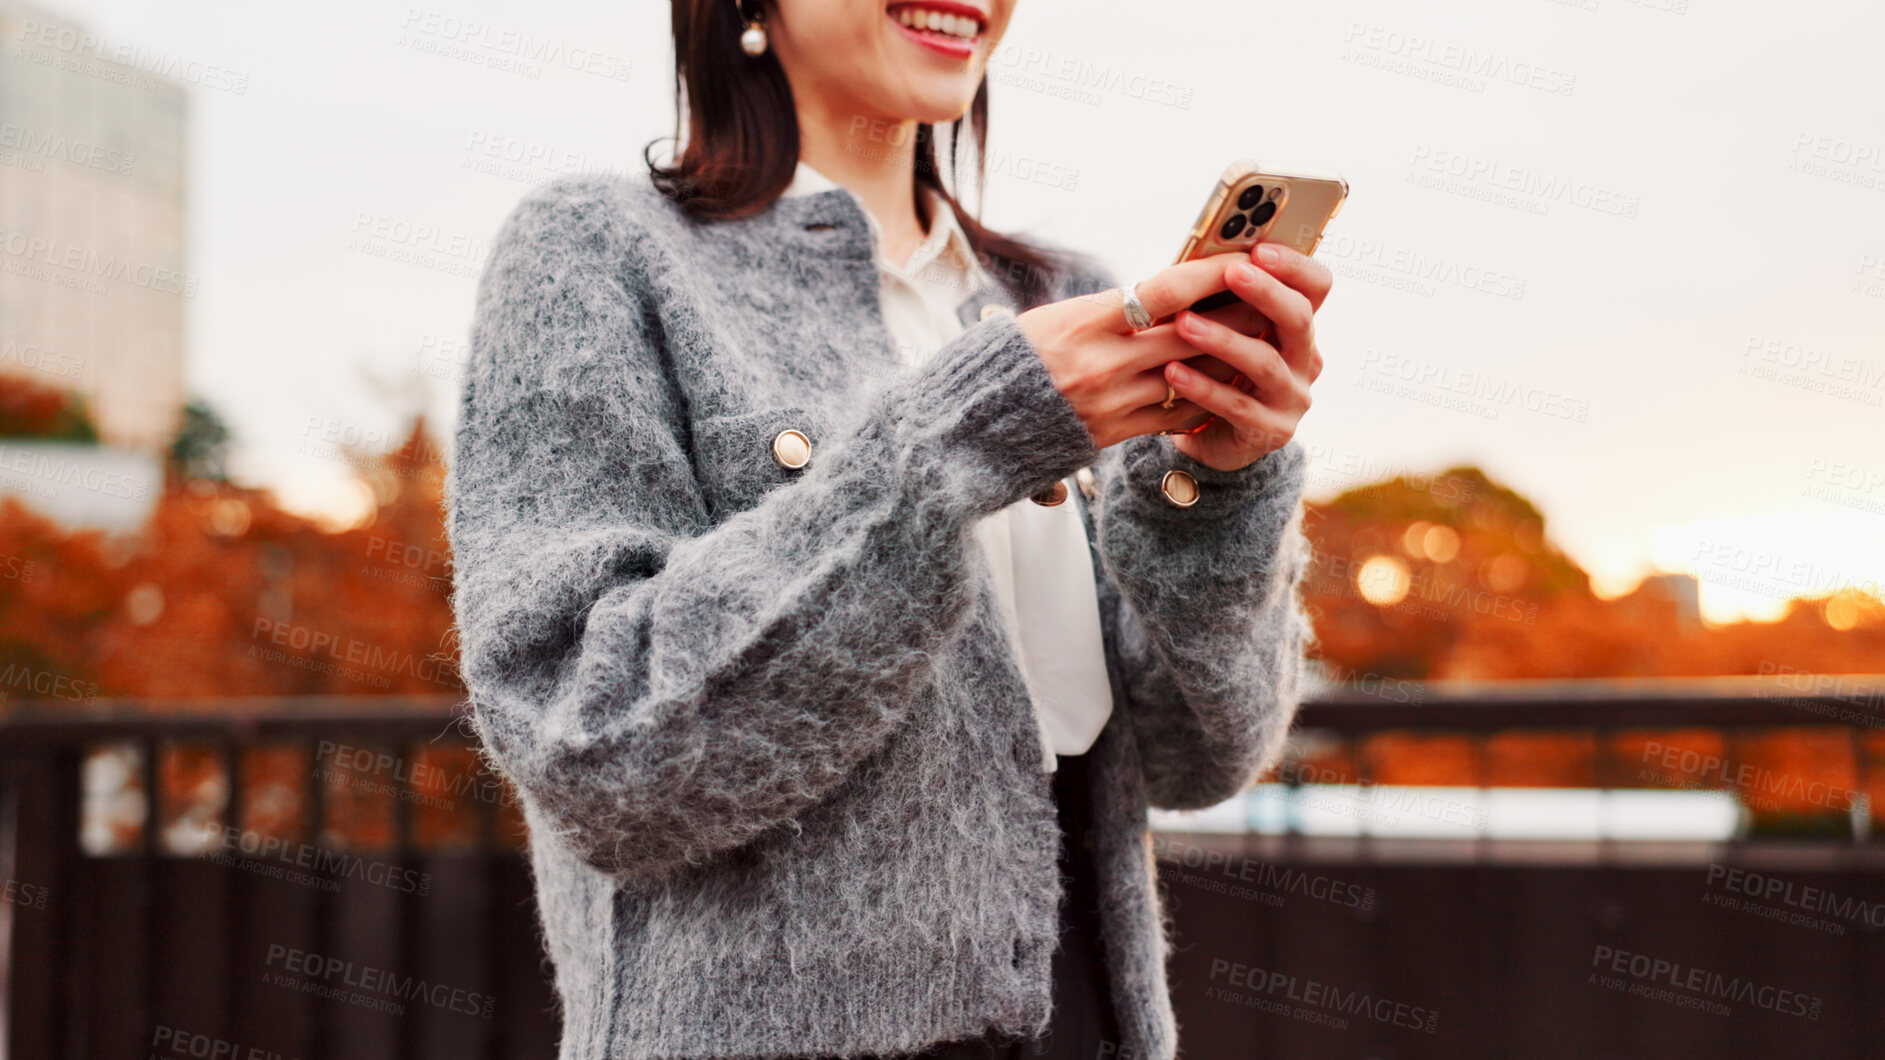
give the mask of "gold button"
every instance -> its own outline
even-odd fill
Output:
[[[1196,503],[1200,495],[1200,491],[1195,479],[1192,475],[1182,470],[1174,469],[1166,472],[1161,481],[1161,489],[1169,502],[1178,507],[1189,507]]]
[[[774,459],[781,466],[788,469],[800,469],[808,463],[811,453],[811,444],[806,435],[795,429],[786,429],[779,432],[772,440],[771,451]]]
[[[1094,475],[1090,468],[1080,468],[1076,473],[1076,479],[1084,495],[1089,501],[1097,498],[1097,483]]]
[[[980,311],[980,319],[984,321],[988,320],[995,316],[1004,314],[1014,316],[1013,310],[1006,306],[996,303],[984,304]]]
[[[1036,504],[1049,507],[1060,505],[1067,499],[1069,492],[1064,480],[1057,480],[1053,485],[1032,496],[1031,500]]]

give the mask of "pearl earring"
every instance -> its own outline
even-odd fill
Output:
[[[740,0],[735,0],[736,8],[745,24],[745,28],[740,37],[740,44],[743,51],[748,57],[757,57],[766,51],[768,43],[765,30],[758,20],[745,20],[743,6]]]

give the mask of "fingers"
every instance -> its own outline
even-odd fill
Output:
[[[1118,420],[1120,439],[1162,432],[1191,432],[1211,419],[1213,414],[1203,410],[1193,403],[1181,398],[1170,412],[1156,405],[1135,410]]]
[[[1168,382],[1161,365],[1134,375],[1117,387],[1115,408],[1123,411],[1152,404],[1162,403],[1167,397]],[[1239,374],[1237,370],[1214,356],[1195,354],[1184,362],[1189,367],[1221,382],[1230,382]],[[1181,396],[1174,404],[1181,405],[1185,402]]]
[[[1176,320],[1150,328],[1126,339],[1124,345],[1126,353],[1119,366],[1120,370],[1157,379],[1165,363],[1176,360],[1182,361],[1220,381],[1228,381],[1240,373],[1247,375],[1242,365],[1227,363],[1210,351],[1204,350],[1179,331],[1181,322],[1194,315],[1187,310],[1181,312]]]
[[[1176,325],[1181,336],[1198,350],[1210,354],[1237,369],[1254,384],[1264,403],[1282,411],[1300,413],[1309,407],[1308,380],[1295,372],[1277,349],[1268,342],[1235,332],[1200,315],[1187,312],[1180,315]]]
[[[1201,313],[1205,316],[1244,334],[1260,338],[1269,338],[1273,331],[1273,324],[1252,306],[1240,299],[1235,299],[1234,293],[1227,291],[1234,299],[1229,305]]]
[[[1306,379],[1313,380],[1320,369],[1319,358],[1315,356],[1314,307],[1306,295],[1290,287],[1275,276],[1246,262],[1238,262],[1229,267],[1227,274],[1230,289],[1274,324],[1274,344],[1291,368]]]
[[[1237,436],[1265,451],[1277,449],[1292,436],[1307,406],[1296,410],[1277,408],[1230,385],[1218,382],[1175,362],[1167,367],[1166,373],[1175,389],[1194,405],[1211,413],[1226,422]]]
[[[1253,249],[1251,259],[1256,266],[1306,297],[1312,310],[1319,310],[1332,288],[1333,276],[1328,267],[1292,248],[1278,244],[1260,244]]]
[[[1228,252],[1201,258],[1168,267],[1138,283],[1137,292],[1139,299],[1154,320],[1161,321],[1202,298],[1226,288],[1224,270],[1231,262],[1246,259],[1242,253]],[[1121,330],[1130,331],[1121,313]]]
[[[1187,366],[1204,373],[1221,382],[1229,382],[1241,374],[1239,369],[1210,354],[1197,353],[1182,359]]]
[[[1123,352],[1114,368],[1121,373],[1157,372],[1168,361],[1197,358],[1201,351],[1178,332],[1176,321],[1168,321],[1132,335],[1124,336],[1114,348]],[[1180,318],[1191,314],[1182,311]]]
[[[1314,306],[1329,290],[1327,271],[1319,264],[1281,247],[1276,273],[1250,266],[1252,256],[1234,251],[1172,266],[1138,283],[1135,293],[1156,324],[1134,334],[1122,311],[1124,292],[1120,287],[1086,296],[1106,308],[1099,315],[1084,309],[1075,317],[1090,351],[1072,387],[1096,425],[1095,436],[1102,446],[1142,434],[1229,430],[1239,438],[1252,441],[1288,436],[1309,405],[1308,385],[1322,370],[1314,339]],[[1235,299],[1204,315],[1187,308],[1215,293]],[[1172,408],[1162,408],[1169,386],[1175,395]],[[1284,278],[1303,284],[1300,291]]]
[[[1171,409],[1161,407],[1169,391],[1175,393],[1175,387],[1169,387],[1162,365],[1136,374],[1115,385],[1107,397],[1106,427],[1095,436],[1106,445],[1139,435],[1171,430],[1191,430],[1203,425],[1212,415],[1181,396],[1176,396]],[[1227,379],[1236,371],[1209,356],[1193,355],[1194,362],[1209,366],[1207,370]]]

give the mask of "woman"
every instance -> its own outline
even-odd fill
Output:
[[[1176,1047],[1145,809],[1206,807],[1235,795],[1275,757],[1293,712],[1306,626],[1295,595],[1307,552],[1298,529],[1302,450],[1290,440],[1320,366],[1311,324],[1329,273],[1305,257],[1225,255],[1163,270],[1135,287],[1155,325],[1134,331],[1122,291],[1085,259],[997,235],[958,211],[936,167],[937,125],[980,142],[987,111],[985,62],[1007,23],[1013,0],[885,4],[884,0],[675,0],[676,73],[686,101],[686,150],[647,179],[569,178],[530,193],[503,224],[480,284],[448,498],[463,667],[486,752],[520,791],[569,1058],[1173,1056]],[[1182,308],[1227,286],[1242,301],[1202,319]]]

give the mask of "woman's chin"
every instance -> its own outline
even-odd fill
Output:
[[[957,84],[930,86],[916,86],[906,96],[905,116],[926,124],[947,124],[965,115],[973,102],[976,84],[971,82],[965,86]]]

